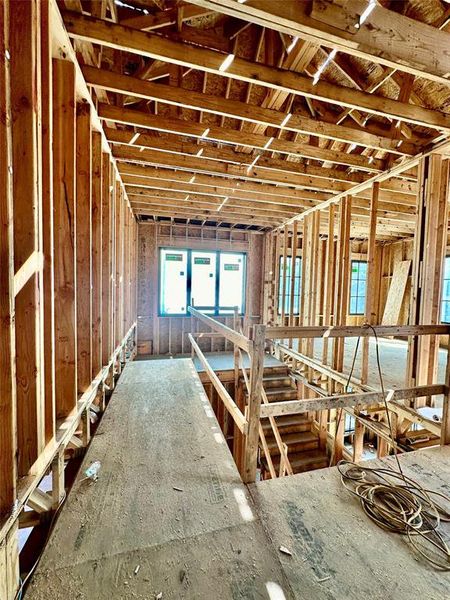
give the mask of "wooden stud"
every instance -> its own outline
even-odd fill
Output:
[[[16,458],[16,399],[15,354],[14,294],[13,217],[11,112],[10,99],[10,63],[6,51],[9,47],[9,1],[0,3],[0,137],[2,150],[0,158],[0,225],[1,229],[0,242],[0,321],[2,325],[0,329],[0,482],[0,515],[5,515],[12,509],[16,496],[17,463]],[[6,568],[6,556],[4,556],[5,564],[0,559],[0,588],[6,598],[6,591],[1,587],[5,581],[1,575]],[[0,558],[6,548],[0,544]]]
[[[54,229],[54,243],[57,250],[54,257],[55,297],[55,397],[57,418],[65,418],[75,406],[77,397],[77,365],[75,271],[75,75],[74,66],[71,62],[62,60],[53,60],[53,157]]]
[[[40,119],[41,88],[40,73],[40,33],[39,29],[40,3],[35,0],[28,2],[10,2],[10,29],[9,50],[11,66],[11,94],[14,210],[17,216],[14,220],[14,266],[16,273],[34,252],[42,253],[42,221]],[[45,445],[45,419],[43,361],[43,322],[42,318],[43,302],[42,269],[37,269],[15,298],[17,395],[18,471],[19,476],[26,475]]]
[[[91,223],[92,213],[91,178],[92,163],[91,140],[91,116],[90,105],[80,103],[77,107],[76,122],[76,196],[77,200],[76,209],[76,288],[77,332],[77,371],[78,393],[83,393],[88,387],[92,379],[92,327],[91,323],[92,305],[92,265],[91,261],[92,233],[92,227]]]
[[[102,365],[102,299],[103,295],[102,248],[103,198],[104,186],[102,178],[104,173],[102,161],[103,159],[101,133],[93,131],[92,136],[92,247],[91,253],[92,275],[92,364],[91,379],[95,378],[100,370]]]
[[[265,325],[255,325],[253,328],[253,347],[251,355],[250,384],[250,390],[248,402],[248,429],[246,441],[244,461],[244,472],[243,479],[245,483],[255,482],[256,478],[257,456],[259,433],[259,423],[261,403],[262,385],[264,366],[265,336]]]

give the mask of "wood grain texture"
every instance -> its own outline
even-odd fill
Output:
[[[53,60],[53,121],[54,143],[53,181],[54,201],[54,233],[55,247],[59,249],[54,258],[55,294],[55,388],[56,414],[58,418],[66,417],[75,406],[77,395],[76,297],[75,274],[75,133],[75,80],[74,65],[68,61]]]

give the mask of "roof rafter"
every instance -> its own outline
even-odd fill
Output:
[[[224,68],[224,55],[209,49],[183,43],[142,31],[75,13],[64,13],[66,27],[70,36],[80,40],[98,43],[117,49],[191,68],[197,69],[258,85],[347,107],[431,128],[450,133],[450,117],[438,111],[367,93],[358,90],[321,81],[315,85],[310,78],[292,71],[283,70],[229,55],[234,57],[228,68]],[[450,35],[442,33],[447,36],[450,45]]]

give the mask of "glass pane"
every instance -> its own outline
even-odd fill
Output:
[[[216,252],[191,251],[191,304],[206,313],[215,313],[216,285]]]
[[[170,250],[162,249],[160,256],[160,271],[161,275],[160,286],[160,310],[161,314],[186,314],[187,272],[187,251],[179,250]]]
[[[450,279],[446,279],[444,282],[443,299],[446,300],[450,300]]]
[[[365,297],[363,296],[359,296],[357,302],[357,313],[360,314],[364,314],[365,306]]]
[[[448,257],[445,257],[444,276],[445,279],[450,279],[450,256],[446,256]]]
[[[442,321],[446,323],[450,323],[450,302],[445,300],[442,304]]]
[[[237,306],[240,314],[244,312],[244,296],[245,274],[245,254],[239,253],[220,253],[220,262],[219,311],[221,314],[233,312],[233,308]]]
[[[350,314],[356,314],[357,306],[357,298],[355,297],[351,297],[350,300]]]

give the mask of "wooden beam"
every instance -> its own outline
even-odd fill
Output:
[[[189,340],[193,348],[205,370],[210,380],[218,394],[240,431],[245,434],[247,431],[247,420],[241,411],[235,403],[218,377],[209,364],[206,358],[191,334],[188,335]]]
[[[328,0],[314,0],[312,13],[307,3],[275,2],[268,0],[249,0],[244,4],[229,0],[191,0],[193,4],[263,26],[353,55],[375,63],[380,63],[393,68],[409,72],[417,76],[447,84],[450,70],[450,58],[442,53],[442,49],[450,46],[448,33],[436,31],[433,27],[406,17],[376,4],[373,10],[362,25],[355,27],[368,5],[362,0],[349,0],[345,3]],[[398,37],[402,40],[401,44],[397,43]]]
[[[253,346],[252,342],[245,336],[235,331],[227,326],[204,314],[193,307],[189,307],[188,310],[191,315],[197,318],[210,328],[217,332],[222,334],[224,337],[237,346],[248,353],[250,352]]]
[[[191,174],[197,172],[207,175],[217,175],[234,179],[242,179],[246,181],[260,181],[276,185],[301,187],[311,191],[323,192],[328,191],[331,195],[334,190],[338,194],[345,193],[338,190],[343,188],[351,189],[351,185],[341,182],[302,175],[296,164],[285,161],[279,161],[282,171],[267,167],[256,165],[252,166],[224,163],[220,161],[208,160],[198,156],[174,154],[157,150],[144,150],[120,144],[113,147],[113,156],[119,161],[133,162],[139,164],[146,164],[166,168],[170,167],[191,172]]]
[[[291,400],[272,403],[261,407],[260,418],[297,414],[320,410],[340,409],[348,407],[361,406],[369,406],[382,403],[386,399],[394,401],[416,398],[426,395],[439,395],[445,392],[445,385],[439,384],[419,387],[391,390],[387,391],[383,396],[383,392],[370,392],[346,394],[309,399]]]
[[[90,105],[80,103],[77,107],[76,122],[76,222],[76,291],[77,331],[77,381],[78,393],[83,393],[89,386],[92,379],[92,326],[91,322],[92,310],[92,276],[91,272],[92,216],[91,178],[92,162],[91,139],[91,116]]]
[[[111,289],[112,255],[111,243],[112,229],[112,209],[111,173],[110,156],[103,152],[102,163],[102,222],[101,226],[102,234],[101,263],[102,262],[101,270],[102,276],[101,298],[102,330],[101,335],[102,353],[102,357],[101,361],[102,365],[107,364],[110,354],[111,348],[111,323],[112,301]]]
[[[375,299],[376,295],[375,290],[377,283],[375,279],[375,266],[376,238],[377,219],[379,188],[379,183],[375,183],[372,192],[372,197],[370,209],[370,219],[367,258],[367,279],[365,309],[365,322],[372,324],[375,322]],[[363,338],[361,372],[361,383],[366,384],[368,379],[369,355],[369,338]]]
[[[255,482],[256,477],[260,416],[263,387],[262,383],[264,370],[265,336],[265,325],[254,325],[253,330],[252,349],[250,355],[251,364],[250,367],[250,386],[248,398],[248,410],[247,414],[248,424],[248,430],[245,444],[243,482],[248,483]]]
[[[10,35],[11,93],[14,209],[16,216],[14,220],[14,267],[16,273],[35,251],[42,254],[42,211],[40,153],[41,92],[40,69],[40,42],[39,19],[40,4],[34,0],[30,2],[11,2],[10,7]],[[16,342],[17,408],[18,455],[18,476],[26,475],[45,445],[45,418],[43,364],[43,333],[42,308],[43,298],[42,271],[36,271],[17,295],[15,301]]]
[[[87,83],[106,90],[192,109],[243,120],[254,123],[258,123],[300,133],[304,133],[339,141],[359,144],[376,149],[398,153],[398,140],[393,140],[388,133],[386,136],[372,134],[367,131],[319,121],[296,114],[291,117],[288,122],[282,125],[286,118],[286,114],[280,111],[260,107],[235,100],[221,98],[197,92],[184,90],[181,95],[178,88],[141,80],[137,78],[91,67],[84,65],[82,71]]]
[[[180,6],[176,8],[162,11],[152,14],[142,14],[122,20],[121,24],[130,27],[146,31],[151,31],[177,24]],[[208,16],[215,11],[185,4],[182,8],[181,21],[183,23],[197,17]]]
[[[54,242],[57,249],[54,258],[55,293],[55,377],[56,411],[57,418],[65,418],[75,407],[77,396],[76,311],[75,278],[75,98],[75,72],[73,63],[62,60],[53,60],[53,123],[54,145],[53,180],[54,202]]]
[[[327,337],[333,338],[344,337],[359,337],[374,336],[373,329],[363,326],[311,326],[309,327],[266,327],[266,339],[312,338]],[[413,336],[440,335],[448,335],[450,332],[450,325],[421,325],[389,326],[377,325],[373,327],[378,337]]]
[[[333,150],[296,142],[267,136],[255,133],[245,133],[244,140],[240,131],[229,128],[212,126],[208,128],[196,122],[154,115],[139,110],[110,105],[99,104],[98,109],[100,118],[106,121],[112,121],[137,127],[142,127],[155,131],[193,137],[197,140],[210,140],[226,144],[237,144],[241,147],[259,150],[267,158],[269,154],[275,152],[294,157],[328,161],[335,164],[354,167],[369,172],[376,172],[382,170],[384,162],[380,160],[371,161],[366,156]],[[140,133],[137,137],[135,131],[112,129],[104,130],[109,140],[139,146],[149,145],[148,142],[156,143],[164,141],[154,136],[150,136]],[[330,177],[342,179],[345,175],[337,169],[330,169]],[[363,180],[363,176],[359,174],[351,179],[357,181]],[[246,162],[250,163],[254,158],[247,153]],[[327,175],[327,170],[321,169],[323,178]]]
[[[102,195],[104,190],[104,186],[102,178],[104,172],[102,162],[103,158],[101,133],[94,131],[92,133],[92,216],[91,220],[92,226],[92,253],[91,257],[92,267],[92,366],[91,379],[95,378],[102,365],[102,286],[103,282],[102,273],[102,214],[103,200]]]
[[[43,326],[44,348],[45,424],[45,440],[47,444],[54,435],[56,422],[55,415],[55,334],[54,311],[54,227],[53,182],[53,101],[52,78],[52,35],[50,11],[50,3],[46,1],[40,3],[41,11],[41,94],[42,144],[42,193],[43,279]]]
[[[308,77],[292,71],[282,70],[234,56],[234,59],[226,69],[222,68],[226,55],[204,48],[166,38],[84,15],[65,12],[64,19],[69,35],[79,40],[102,44],[112,48],[183,66],[250,83],[260,85],[279,91],[290,93],[347,107],[359,109],[377,115],[409,122],[443,131],[450,132],[450,119],[444,113],[384,97],[380,98],[372,94],[322,81],[316,83]],[[450,35],[431,29],[432,33],[442,35],[450,45]],[[447,76],[450,72],[450,59],[448,63]]]
[[[240,178],[231,178],[230,182],[225,173],[219,172],[215,176],[172,169],[168,166],[159,168],[148,165],[142,166],[129,163],[119,163],[118,167],[123,181],[127,186],[153,187],[157,189],[169,186],[166,182],[173,182],[182,187],[182,191],[188,193],[196,190],[203,193],[239,197],[247,197],[282,204],[288,204],[292,203],[298,206],[313,207],[328,196],[326,191],[320,192],[305,190],[303,185],[295,186],[266,184]],[[380,210],[405,213],[415,215],[416,196],[409,192],[415,190],[415,186],[409,182],[400,182],[407,185],[399,185],[397,180],[384,183],[380,183]],[[369,213],[371,193],[368,189],[354,198],[353,205],[358,208],[365,208]]]
[[[16,497],[17,463],[16,444],[16,409],[15,344],[14,300],[14,257],[13,234],[12,143],[10,80],[10,63],[6,52],[9,47],[9,9],[10,3],[7,1],[0,4],[0,140],[2,151],[0,155],[0,225],[1,229],[0,242],[0,321],[2,325],[0,329],[0,482],[0,515],[8,514],[14,504]]]

